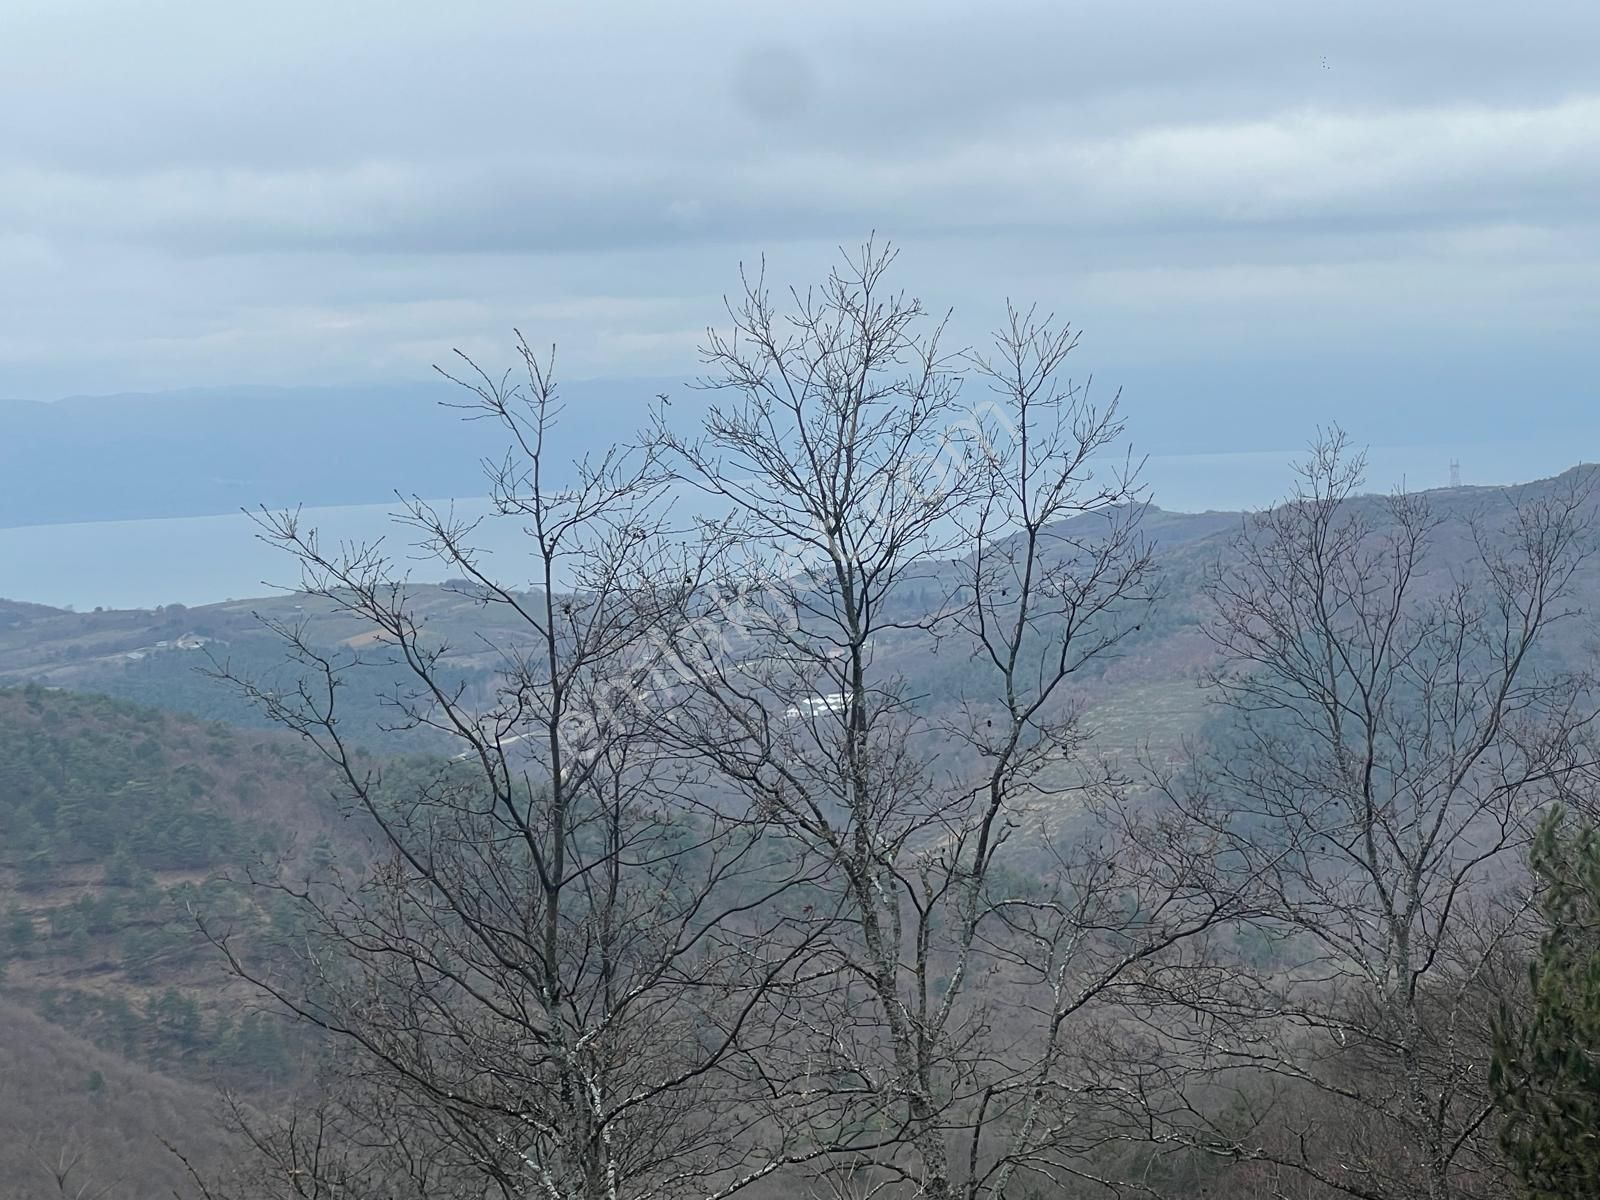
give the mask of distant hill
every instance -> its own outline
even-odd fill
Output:
[[[7,600],[0,597],[0,631],[18,628],[46,617],[62,615],[62,610],[43,605]]]
[[[242,507],[378,503],[389,499],[397,488],[430,496],[468,496],[482,493],[481,456],[502,452],[504,439],[439,402],[457,402],[468,394],[441,379],[418,384],[330,388],[225,388],[69,398],[50,403],[0,399],[0,527],[229,513]],[[561,386],[565,424],[574,444],[584,448],[606,446],[640,416],[645,401],[674,385],[644,381],[575,381]]]
[[[425,750],[437,745],[425,736],[380,736],[376,728],[393,716],[377,694],[405,678],[403,672],[385,664],[386,650],[372,643],[373,629],[301,596],[289,594],[205,606],[75,612],[0,601],[0,686],[29,684],[102,694],[174,712],[258,729],[268,725],[255,706],[209,676],[220,666],[276,687],[296,677],[279,639],[263,627],[261,618],[304,624],[311,640],[347,657],[359,654],[367,664],[364,687],[350,689],[342,699],[346,721],[379,750]],[[451,667],[465,683],[488,682],[497,659],[474,635],[485,630],[514,640],[516,628],[499,608],[483,609],[462,593],[440,586],[418,586],[417,605],[439,636],[462,648]]]
[[[346,727],[392,749],[438,749],[424,737],[378,739],[377,730],[393,716],[375,696],[383,685],[403,679],[368,641],[373,631],[302,596],[280,595],[205,606],[76,613],[36,606],[0,604],[0,685],[28,683],[100,692],[180,712],[198,713],[244,725],[261,725],[260,713],[203,674],[214,658],[258,679],[286,678],[282,646],[262,628],[256,614],[305,624],[311,641],[368,659],[367,686],[345,689]],[[1200,631],[1206,611],[1202,591],[1207,568],[1227,561],[1230,540],[1246,519],[1240,512],[1177,513],[1151,508],[1144,517],[1144,531],[1156,546],[1165,596],[1118,653],[1079,677],[1078,697],[1099,708],[1110,745],[1130,749],[1152,734],[1173,735],[1201,718],[1197,681],[1213,650]],[[502,606],[481,607],[465,590],[418,584],[414,599],[431,635],[454,648],[450,666],[467,686],[488,686],[499,660],[478,635],[510,647],[528,635]],[[1504,489],[1469,487],[1428,492],[1437,515],[1448,520],[1438,533],[1439,553],[1427,569],[1443,577],[1471,551],[1468,515],[1483,514],[1491,526],[1506,515],[1510,496],[1536,494],[1562,485],[1564,477]],[[919,637],[887,634],[875,650],[880,663],[892,663],[931,704],[959,694],[974,670],[968,655],[951,643],[931,657]],[[912,610],[937,596],[948,568],[930,567],[926,588],[906,588],[894,601]],[[1590,607],[1600,611],[1600,560],[1591,560],[1580,583]],[[1153,713],[1163,714],[1159,730],[1151,729]],[[1573,634],[1587,634],[1587,628],[1573,623]],[[1378,497],[1355,502],[1376,506]]]

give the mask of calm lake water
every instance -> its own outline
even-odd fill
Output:
[[[84,609],[96,607],[147,607],[176,602],[193,605],[262,595],[296,582],[298,573],[286,554],[258,540],[254,524],[243,513],[204,517],[88,523],[0,529],[0,597]],[[1282,496],[1292,483],[1288,465],[1296,450],[1152,457],[1144,470],[1154,503],[1175,511],[1232,510],[1262,507]],[[1494,447],[1375,448],[1368,453],[1371,490],[1385,491],[1403,481],[1414,490],[1446,485],[1451,458],[1461,458],[1465,484],[1500,483],[1554,475],[1577,461],[1556,447],[1510,444]],[[392,553],[403,554],[411,535],[391,523],[392,504],[306,508],[302,518],[329,539],[368,541],[383,536]],[[519,530],[513,522],[490,520],[480,527],[480,545],[495,554],[498,569],[510,580],[526,574]],[[446,573],[437,562],[416,561],[412,573],[418,581],[437,581]],[[468,516],[488,513],[484,500],[457,501],[457,511]],[[1473,473],[1472,462],[1495,462],[1496,479]]]

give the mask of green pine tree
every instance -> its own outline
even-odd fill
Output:
[[[1490,1084],[1504,1119],[1501,1141],[1510,1163],[1531,1200],[1592,1200],[1600,1195],[1600,834],[1591,824],[1571,830],[1559,809],[1545,818],[1534,843],[1530,864],[1543,889],[1541,904],[1546,930],[1530,969],[1530,1003],[1524,1013],[1503,1009],[1497,1026]]]

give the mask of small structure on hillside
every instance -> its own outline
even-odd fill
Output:
[[[824,713],[841,714],[846,710],[846,697],[844,693],[830,693],[830,694],[807,697],[787,709],[784,714],[785,719],[814,718]]]

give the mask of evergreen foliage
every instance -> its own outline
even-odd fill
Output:
[[[1530,862],[1543,890],[1541,906],[1546,928],[1530,970],[1531,1001],[1525,1015],[1503,1010],[1498,1027],[1490,1081],[1504,1118],[1501,1143],[1530,1200],[1587,1200],[1600,1195],[1600,832],[1590,823],[1571,829],[1559,808],[1546,815],[1534,844]]]

